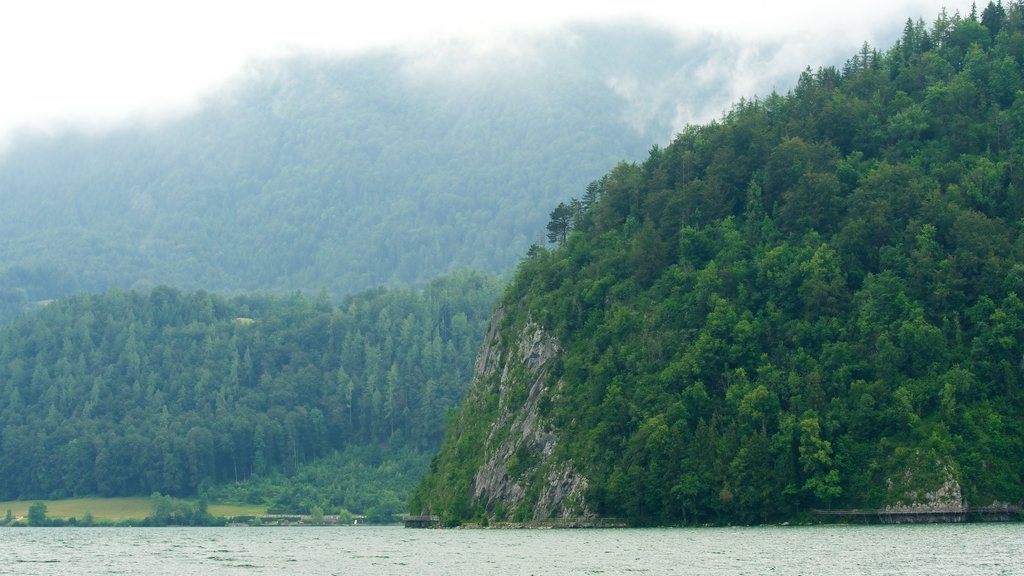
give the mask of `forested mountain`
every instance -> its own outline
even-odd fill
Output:
[[[334,296],[383,285],[421,284],[441,273],[468,268],[495,273],[510,270],[542,230],[551,204],[585,185],[620,160],[642,158],[650,142],[667,142],[684,118],[719,114],[731,101],[730,63],[741,57],[738,43],[712,38],[677,39],[666,31],[647,28],[576,27],[552,35],[522,36],[520,44],[483,51],[459,44],[428,53],[381,51],[348,57],[306,56],[256,64],[232,85],[210,96],[196,113],[155,127],[131,126],[98,135],[70,133],[54,138],[23,136],[0,160],[0,317],[10,317],[32,302],[82,290],[101,291],[113,286],[147,288],[160,284],[219,292],[265,290],[317,292],[324,287]],[[712,55],[722,66],[704,70]]]
[[[1015,2],[964,15],[941,13],[931,25],[908,19],[903,37],[885,52],[866,45],[843,66],[807,69],[791,92],[738,102],[720,121],[689,128],[638,164],[621,163],[575,199],[551,212],[551,248],[536,246],[521,264],[484,344],[473,385],[412,505],[413,513],[438,513],[448,522],[543,519],[552,516],[611,516],[637,524],[760,522],[796,518],[813,508],[947,508],[1024,501],[1024,178],[1024,7]]]
[[[441,440],[445,412],[462,399],[486,322],[503,284],[494,277],[459,272],[430,282],[423,290],[397,289],[356,294],[335,308],[324,293],[318,299],[299,296],[240,296],[229,299],[202,291],[185,293],[162,286],[146,292],[120,290],[62,298],[0,329],[0,499],[165,494],[183,497],[205,491],[267,503],[285,512],[336,511],[342,506],[356,513],[399,511]]]

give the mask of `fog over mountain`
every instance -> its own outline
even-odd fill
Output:
[[[736,100],[788,89],[805,62],[791,62],[785,45],[750,45],[725,36],[693,35],[685,38],[651,26],[578,25],[489,46],[454,40],[423,52],[387,48],[344,58],[310,54],[254,63],[230,83],[205,97],[197,111],[162,123],[136,123],[101,132],[66,131],[55,136],[21,134],[0,161],[0,297],[6,316],[30,303],[73,291],[164,284],[213,290],[328,291],[336,295],[379,285],[420,284],[442,272],[468,267],[498,274],[510,268],[542,234],[550,210],[560,201],[576,196],[617,162],[642,160],[652,144],[664,144],[687,124],[719,117]],[[832,62],[841,62],[855,47],[837,46]]]
[[[734,69],[756,81],[769,66],[757,53],[767,46],[783,46],[775,56],[777,64],[791,70],[826,59],[838,48],[845,53],[865,40],[875,45],[888,45],[907,16],[937,13],[943,6],[966,13],[970,4],[952,5],[936,0],[866,0],[853,4],[823,4],[807,0],[708,2],[679,3],[663,1],[632,3],[598,0],[522,1],[505,5],[482,5],[464,0],[438,0],[425,5],[407,2],[339,3],[326,0],[294,0],[288,3],[184,0],[137,3],[120,0],[96,0],[87,4],[70,0],[52,0],[6,5],[0,24],[0,73],[5,80],[0,109],[0,149],[6,147],[14,133],[27,130],[57,133],[68,128],[102,131],[133,117],[153,123],[197,109],[201,98],[248,63],[306,53],[352,55],[382,48],[422,54],[435,53],[441,44],[462,44],[461,51],[488,52],[522,44],[523,35],[568,34],[574,24],[603,25],[641,24],[658,26],[681,37],[726,36],[752,56]]]

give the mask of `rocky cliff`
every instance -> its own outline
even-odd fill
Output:
[[[543,406],[557,396],[564,384],[551,376],[551,369],[562,350],[558,341],[529,319],[519,327],[508,327],[504,308],[499,308],[494,315],[477,360],[467,400],[459,414],[440,458],[450,457],[462,465],[456,467],[471,475],[464,497],[469,501],[453,503],[447,506],[458,510],[467,505],[481,522],[505,521],[526,522],[551,519],[584,518],[592,516],[585,499],[587,480],[575,467],[558,457],[559,431],[544,415]],[[423,513],[447,514],[445,506],[421,491]],[[479,415],[491,415],[484,436],[473,435]]]
[[[528,515],[531,520],[574,517],[588,514],[583,493],[587,485],[586,479],[569,464],[559,463],[555,455],[559,440],[558,431],[543,418],[540,409],[541,399],[557,393],[564,383],[550,379],[550,367],[561,351],[558,342],[532,321],[523,326],[515,342],[502,343],[497,329],[504,312],[499,310],[495,315],[488,338],[481,351],[474,376],[474,385],[495,386],[498,397],[498,417],[489,428],[484,450],[485,460],[473,476],[472,499],[483,505],[491,519],[501,520],[501,510],[517,511],[518,520]],[[537,491],[527,489],[539,481]]]

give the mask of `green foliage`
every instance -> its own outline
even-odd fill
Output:
[[[28,520],[29,526],[39,527],[40,526],[45,526],[47,522],[47,507],[45,503],[41,502],[36,502],[29,506],[28,513]]]
[[[202,494],[224,484],[269,483],[289,496],[255,498],[289,512],[307,512],[311,507],[388,515],[399,508],[430,454],[441,444],[443,415],[463,398],[480,340],[502,283],[482,274],[460,273],[436,279],[423,289],[381,290],[352,295],[335,307],[324,297],[239,296],[230,299],[201,291],[186,293],[162,286],[146,292],[116,290],[103,294],[84,294],[59,300],[0,329],[0,499],[159,494],[180,497]],[[330,477],[334,474],[352,474],[348,479]],[[361,465],[369,471],[354,475]],[[395,482],[380,482],[391,474]]]
[[[214,517],[208,512],[205,494],[200,496],[198,502],[192,504],[155,492],[150,496],[151,508],[151,514],[144,519],[143,524],[149,526],[168,526],[172,525],[187,526],[199,526],[222,525],[227,521],[222,517]]]
[[[561,243],[565,241],[572,224],[572,212],[569,206],[564,203],[560,203],[550,214],[550,220],[547,226],[548,233],[547,238],[550,243]]]
[[[217,501],[259,504],[266,506],[269,513],[294,514],[313,514],[314,509],[320,509],[322,513],[341,510],[350,517],[347,523],[351,523],[351,510],[363,514],[368,522],[391,523],[405,510],[405,502],[429,463],[430,454],[407,446],[382,448],[377,445],[347,447],[303,466],[291,474],[278,473],[263,477],[253,477],[242,482],[222,484],[212,487],[208,494]]]
[[[538,322],[557,339],[563,350],[545,414],[561,439],[554,460],[571,463],[587,477],[590,511],[640,524],[759,522],[796,518],[810,508],[867,508],[908,501],[955,479],[967,504],[1024,501],[1024,481],[1019,464],[1024,456],[1024,311],[1023,304],[1024,118],[1020,70],[1024,61],[1024,10],[1017,4],[987,8],[981,20],[941,14],[932,29],[909,20],[903,38],[887,53],[865,46],[843,67],[805,71],[792,93],[740,102],[718,122],[688,128],[641,164],[621,164],[591,186],[563,235],[560,207],[551,215],[559,246],[531,251],[501,303],[508,314],[497,341],[513,347],[526,321]],[[470,498],[473,474],[483,459],[479,446],[496,418],[490,383],[480,383],[449,427],[449,436],[412,502],[413,511],[435,510],[452,523],[471,520],[482,504]],[[526,518],[533,512],[526,505],[501,514]],[[523,472],[523,454],[508,461],[513,471]]]

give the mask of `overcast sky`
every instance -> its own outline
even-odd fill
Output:
[[[440,38],[466,37],[495,46],[510,34],[576,22],[612,22],[625,19],[669,26],[686,35],[706,30],[756,44],[782,40],[791,46],[796,69],[816,64],[815,55],[832,52],[837,45],[851,55],[864,40],[887,49],[893,31],[909,17],[922,17],[930,24],[941,9],[966,11],[970,7],[936,0],[865,0],[836,2],[817,0],[642,1],[632,0],[602,1],[520,0],[499,4],[478,0],[397,1],[393,0],[286,0],[274,2],[259,0],[16,0],[0,6],[0,148],[15,129],[105,125],[125,118],[158,117],[170,110],[186,110],[202,94],[227,81],[249,62],[305,51],[352,53],[374,47],[415,46],[425,49]]]

